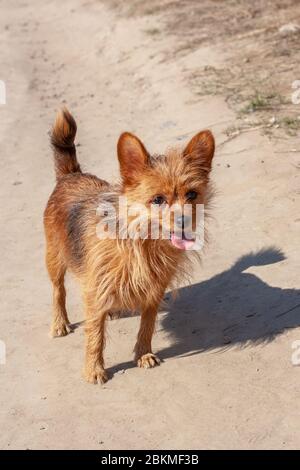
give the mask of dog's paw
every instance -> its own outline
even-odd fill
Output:
[[[88,383],[96,384],[100,384],[101,385],[107,382],[108,380],[107,374],[105,370],[99,366],[93,369],[85,369],[84,375],[85,379]]]
[[[56,337],[62,337],[72,332],[72,328],[71,328],[70,324],[68,324],[63,322],[61,323],[56,323],[52,325],[50,333],[51,337],[55,338]]]
[[[139,358],[137,361],[137,363],[138,367],[143,368],[152,368],[156,366],[160,365],[160,360],[157,356],[152,353],[147,353]]]

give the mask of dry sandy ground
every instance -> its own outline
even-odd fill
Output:
[[[235,115],[222,96],[194,96],[184,76],[196,67],[222,67],[229,56],[225,47],[205,43],[183,54],[171,55],[176,48],[176,35],[155,35],[160,15],[125,16],[99,1],[66,0],[50,2],[1,0],[0,29],[1,78],[7,85],[7,104],[0,106],[1,168],[1,339],[7,347],[6,364],[0,366],[0,448],[62,449],[87,448],[101,449],[300,448],[300,370],[291,361],[293,341],[300,340],[299,239],[300,220],[299,211],[300,153],[286,151],[295,145],[290,139],[272,141],[258,130],[243,133],[222,145],[226,138],[224,132],[235,120]],[[213,174],[217,192],[213,219],[210,223],[211,239],[203,258],[202,266],[195,266],[192,286],[180,289],[180,297],[159,314],[154,347],[164,361],[161,367],[148,371],[137,369],[132,362],[132,350],[139,320],[137,316],[110,321],[106,357],[111,379],[104,387],[87,385],[81,377],[83,358],[83,328],[64,338],[52,340],[48,337],[51,309],[51,292],[44,265],[43,210],[54,183],[53,168],[47,134],[55,113],[64,101],[78,120],[79,159],[85,169],[109,179],[117,178],[116,141],[121,131],[129,130],[139,134],[151,151],[161,151],[168,145],[185,141],[199,129],[209,127],[214,131],[218,144]],[[75,323],[84,318],[78,290],[70,279],[68,303],[70,317]]]

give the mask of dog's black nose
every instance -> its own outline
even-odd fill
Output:
[[[181,216],[176,217],[175,222],[178,228],[183,229],[191,225],[191,220],[192,220],[190,216],[185,215],[181,215]]]

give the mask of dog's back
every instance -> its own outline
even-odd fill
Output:
[[[84,250],[83,241],[84,229],[87,222],[87,215],[96,212],[99,194],[110,187],[109,183],[92,175],[82,172],[76,156],[76,148],[74,143],[77,127],[75,121],[69,112],[65,108],[57,116],[51,135],[51,143],[54,153],[54,160],[56,179],[57,183],[48,201],[44,214],[44,223],[47,246],[47,265],[55,263],[68,268],[75,269],[81,264]]]

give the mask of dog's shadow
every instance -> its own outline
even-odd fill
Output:
[[[178,356],[194,355],[204,351],[223,348],[242,347],[252,344],[258,344],[270,342],[279,334],[289,328],[300,326],[300,290],[272,287],[253,274],[245,272],[249,267],[256,266],[269,265],[285,259],[283,253],[275,248],[267,248],[255,254],[251,253],[242,257],[229,269],[207,280],[194,285],[179,289],[179,294],[161,320],[162,329],[170,333],[171,345],[159,352],[159,356],[163,359]]]
[[[243,347],[256,344],[266,344],[289,328],[294,328],[300,326],[300,290],[272,287],[253,274],[244,271],[251,267],[269,265],[285,260],[284,254],[277,248],[267,248],[256,253],[250,253],[242,257],[229,269],[205,281],[178,290],[178,294],[175,301],[170,301],[171,295],[167,294],[165,299],[167,304],[160,309],[160,328],[169,334],[170,346],[156,352],[162,360],[174,357],[195,355],[205,351],[213,350],[220,351],[235,347]],[[126,362],[115,366],[109,369],[109,374],[113,375],[119,371],[135,367],[134,362]]]

